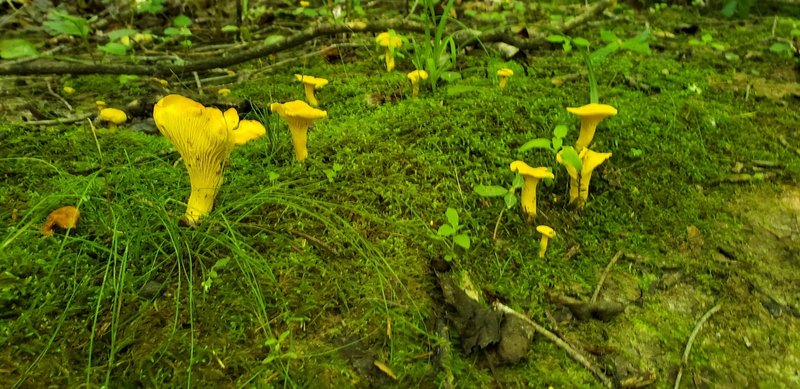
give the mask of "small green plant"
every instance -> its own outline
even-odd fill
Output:
[[[343,170],[344,166],[338,163],[333,163],[332,167],[329,169],[324,169],[323,171],[327,178],[330,183],[333,183],[338,173],[339,172]]]
[[[142,0],[140,1],[136,1],[136,12],[141,13],[157,14],[163,11],[164,7],[163,4],[163,0]]]
[[[23,39],[6,39],[4,40],[0,40],[0,58],[5,59],[13,59],[38,56],[38,52],[33,43]]]
[[[544,149],[548,150],[554,154],[561,152],[561,157],[564,162],[576,169],[576,171],[580,171],[582,167],[581,159],[575,149],[571,146],[564,146],[564,139],[568,132],[568,127],[565,125],[557,125],[553,131],[553,136],[550,138],[537,138],[529,141],[522,145],[518,150],[521,152],[525,152],[535,148]]]
[[[221,259],[216,262],[208,272],[204,280],[201,284],[205,293],[208,293],[213,283],[219,279],[219,276],[217,271],[225,267],[229,263],[230,259],[226,257]]]
[[[131,46],[131,36],[138,33],[138,31],[134,29],[118,29],[112,31],[107,34],[109,41],[106,45],[97,46],[99,50],[113,55],[120,55],[118,56],[126,55]]]
[[[266,358],[262,359],[262,364],[268,364],[277,360],[297,359],[298,355],[292,351],[288,351],[288,348],[284,346],[284,344],[292,333],[288,330],[282,333],[276,338],[270,338],[265,341],[264,345],[269,348],[269,352]]]
[[[754,4],[756,0],[728,0],[725,4],[720,12],[725,18],[730,18],[736,15],[741,16],[745,16],[749,13],[751,8]]]
[[[507,188],[497,185],[477,185],[473,191],[481,197],[494,198],[503,197],[505,207],[501,210],[496,221],[493,236],[493,241],[496,237],[497,232],[503,216],[506,210],[510,210],[518,204],[517,191],[523,187],[524,183],[524,179],[520,174],[516,174],[512,182],[511,187]]]
[[[192,22],[190,18],[184,15],[179,15],[173,19],[172,23],[173,27],[169,27],[164,30],[164,35],[170,38],[181,40],[180,44],[187,48],[192,45],[192,41],[188,37],[192,36],[192,32],[189,28]]]
[[[724,44],[715,41],[712,34],[707,33],[703,34],[699,40],[694,38],[690,39],[688,43],[693,46],[705,46],[710,47],[716,50],[723,51],[726,49]]]
[[[445,30],[450,13],[454,5],[454,0],[446,0],[441,16],[437,16],[436,7],[438,1],[430,0],[423,0],[423,12],[419,18],[425,26],[425,32],[423,40],[418,42],[412,38],[411,43],[414,53],[412,61],[416,68],[427,72],[432,89],[436,91],[439,80],[449,81],[462,78],[460,73],[449,71],[455,66],[457,58],[457,49],[453,35],[445,35]]]
[[[471,242],[469,236],[464,233],[458,233],[462,226],[459,223],[459,216],[457,211],[452,208],[448,208],[445,214],[447,222],[441,225],[436,233],[440,237],[445,238],[452,237],[452,243],[447,243],[451,250],[451,254],[446,255],[444,259],[447,261],[452,261],[455,256],[455,247],[457,246],[467,250],[471,247]]]
[[[91,30],[90,24],[97,20],[98,16],[92,16],[88,19],[71,15],[67,12],[51,8],[48,12],[47,19],[43,24],[50,34],[55,36],[60,35],[76,36],[86,41]]]

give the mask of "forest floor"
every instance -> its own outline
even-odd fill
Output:
[[[800,20],[771,14],[727,20],[711,10],[677,6],[639,11],[621,5],[572,33],[598,43],[601,28],[627,39],[650,25],[652,54],[616,53],[598,69],[601,101],[620,111],[601,123],[591,148],[614,155],[594,173],[587,209],[579,213],[566,205],[567,174],[548,150],[517,151],[527,140],[549,136],[556,125],[568,125],[567,143],[575,139],[579,122],[564,109],[587,103],[588,89],[582,57],[551,44],[505,59],[477,48],[458,53],[456,69],[462,76],[412,98],[405,73],[414,69],[408,58],[398,60],[398,70],[387,73],[371,33],[319,39],[311,45],[233,68],[250,76],[245,80],[224,79],[197,84],[191,75],[170,78],[167,87],[150,77],[122,78],[113,75],[0,77],[0,356],[0,387],[272,387],[601,387],[595,376],[548,340],[536,335],[518,363],[506,364],[489,357],[492,348],[467,350],[453,320],[460,320],[441,289],[448,274],[467,275],[486,303],[499,301],[548,328],[588,357],[602,372],[616,382],[636,377],[660,387],[673,386],[689,338],[703,314],[720,305],[698,331],[682,373],[685,387],[800,387],[800,83],[799,59],[769,51],[774,37],[788,37]],[[234,150],[212,213],[195,228],[179,227],[190,185],[180,157],[152,123],[152,104],[169,93],[183,94],[207,105],[237,107],[241,116],[262,121],[268,135]],[[554,169],[555,181],[539,187],[539,220],[557,230],[545,258],[538,258],[539,236],[516,209],[504,212],[502,200],[477,196],[476,185],[510,185],[514,177],[508,165],[517,159]],[[328,115],[309,132],[309,161],[296,163],[285,123],[267,109],[270,103],[304,98],[296,73],[329,79],[317,97]],[[89,121],[33,127],[25,121],[94,113],[96,99],[126,110],[130,121],[114,131]],[[584,319],[567,300],[589,301],[608,263],[621,252],[604,281],[597,301],[625,307],[607,320]],[[42,238],[41,227],[50,210],[76,204],[82,213],[77,228]],[[466,251],[437,235],[448,207],[455,209],[472,246]],[[302,55],[334,42],[342,43],[336,56]],[[495,72],[504,66],[515,70],[505,89],[498,89]],[[223,86],[233,91],[225,98],[216,93]],[[76,93],[57,97],[65,85]]]

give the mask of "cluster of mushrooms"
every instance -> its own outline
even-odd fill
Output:
[[[567,111],[578,116],[580,123],[580,133],[575,145],[575,149],[582,163],[582,167],[580,171],[563,160],[561,150],[556,155],[556,161],[565,167],[570,178],[569,187],[569,204],[580,210],[584,209],[589,195],[589,186],[593,171],[600,165],[612,156],[612,153],[606,153],[596,152],[588,148],[599,124],[604,119],[617,114],[617,110],[611,105],[593,103],[575,108],[567,108]],[[537,215],[536,200],[536,188],[541,179],[553,179],[555,175],[546,167],[532,167],[522,161],[517,160],[511,163],[510,169],[523,177],[524,182],[520,197],[522,211],[529,222],[535,220]],[[536,228],[542,235],[541,239],[539,256],[544,257],[548,239],[555,237],[556,233],[550,226],[541,225]]]

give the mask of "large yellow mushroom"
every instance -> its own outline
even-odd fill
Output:
[[[580,176],[580,186],[577,207],[579,209],[583,209],[588,199],[590,182],[593,170],[612,156],[612,153],[599,153],[586,148],[581,152],[582,168]]]
[[[292,137],[292,141],[295,151],[295,156],[297,161],[303,161],[308,157],[307,142],[307,130],[313,121],[327,117],[327,112],[322,110],[316,109],[301,100],[296,100],[285,103],[271,103],[270,110],[279,114],[279,116],[287,122]]]
[[[602,104],[593,103],[575,108],[573,107],[567,108],[567,111],[578,116],[581,124],[579,136],[576,142],[575,149],[579,153],[585,148],[589,146],[593,138],[598,124],[605,118],[616,115],[617,111],[613,106]]]
[[[407,74],[407,78],[410,80],[412,88],[412,96],[417,97],[419,93],[419,88],[420,80],[424,80],[429,77],[428,73],[424,70],[415,70]]]
[[[385,59],[387,71],[392,71],[395,67],[394,53],[394,49],[398,48],[402,46],[402,41],[399,37],[392,33],[386,32],[382,32],[376,36],[376,41],[380,46],[385,48]]]
[[[304,75],[299,74],[295,74],[295,78],[299,81],[303,82],[304,86],[304,90],[307,102],[314,107],[319,107],[318,102],[315,96],[315,90],[320,89],[326,85],[327,85],[328,81],[327,79],[320,78]]]
[[[209,213],[213,207],[214,201],[223,180],[223,168],[238,139],[245,141],[253,138],[252,131],[262,124],[248,120],[240,121],[234,107],[224,113],[213,107],[206,107],[195,101],[180,95],[168,95],[157,102],[154,108],[153,117],[158,129],[170,142],[180,154],[189,174],[191,187],[191,193],[187,203],[187,209],[183,219],[189,225],[196,225],[201,217]],[[239,133],[238,129],[252,133],[246,137]]]
[[[545,167],[532,168],[524,162],[519,160],[511,163],[510,168],[512,171],[517,172],[523,177],[524,182],[520,197],[521,206],[523,211],[527,217],[528,221],[532,220],[537,216],[536,199],[536,188],[540,180],[544,178],[554,179],[554,175]]]

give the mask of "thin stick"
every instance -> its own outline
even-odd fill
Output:
[[[622,256],[623,252],[620,250],[613,256],[611,260],[607,265],[602,274],[600,278],[593,294],[591,298],[590,302],[595,303],[604,282],[608,274],[613,266],[618,260]]]
[[[492,237],[493,242],[494,241],[496,241],[496,238],[499,226],[503,215],[505,210],[505,207],[504,207],[499,215],[495,225]]]
[[[674,389],[678,389],[680,387],[680,383],[683,373],[684,368],[687,364],[688,360],[692,347],[694,341],[701,328],[706,321],[715,313],[720,310],[722,304],[717,304],[705,313],[700,319],[697,323],[689,338],[682,357],[682,363],[677,375],[675,382]]]
[[[323,249],[336,256],[338,256],[338,252],[333,248],[324,242],[304,232],[289,228],[291,229],[287,230],[292,234],[296,235],[302,238],[307,240],[316,246]]]
[[[51,86],[49,81],[47,81],[46,84],[49,94],[59,99],[69,110],[70,111],[74,111],[71,105],[61,96],[54,92],[54,91]]]
[[[200,80],[198,72],[194,71],[192,73],[194,77],[197,88],[200,95],[203,95],[203,91],[202,84]]]
[[[15,123],[15,125],[21,126],[30,125],[45,125],[64,124],[68,124],[77,122],[82,121],[94,115],[95,114],[86,114],[81,116],[68,118],[63,118],[43,120]]]
[[[606,375],[599,370],[584,356],[578,351],[554,334],[526,316],[499,302],[495,301],[493,305],[495,310],[512,315],[522,320],[533,328],[537,332],[543,335],[562,349],[571,357],[582,365],[591,372],[601,381],[603,385],[609,388],[613,388],[614,384]]]

